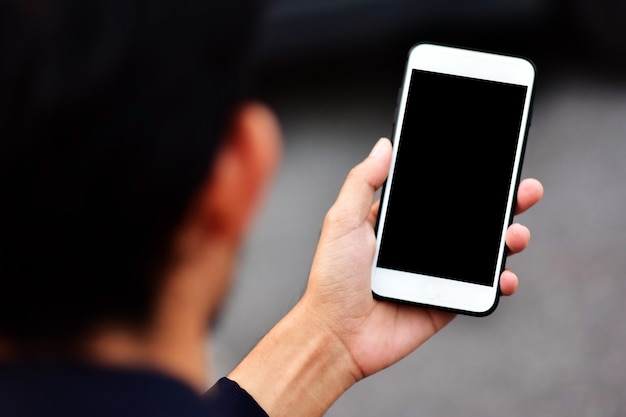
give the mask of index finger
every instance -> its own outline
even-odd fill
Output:
[[[542,183],[536,179],[532,178],[528,178],[521,181],[518,187],[517,194],[517,198],[515,210],[515,215],[523,213],[540,201],[543,196],[544,191]]]

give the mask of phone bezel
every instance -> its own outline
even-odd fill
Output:
[[[515,201],[515,194],[519,180],[529,123],[535,77],[535,65],[527,58],[496,53],[431,43],[418,43],[409,52],[394,123],[392,160],[387,182],[393,178],[396,155],[408,97],[409,86],[413,69],[512,84],[525,85],[527,89],[510,188],[508,193],[506,214],[502,227],[502,237],[498,255],[498,261],[492,287],[488,286],[377,267],[377,261],[381,238],[377,239],[376,248],[372,270],[371,284],[373,295],[377,298],[431,307],[469,315],[484,316],[494,311],[499,301],[499,278],[506,262],[506,248],[504,236],[512,220]],[[381,193],[381,202],[378,221],[376,228],[377,236],[380,237],[385,218],[390,187],[384,187]]]

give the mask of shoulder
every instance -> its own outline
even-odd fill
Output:
[[[75,417],[88,415],[94,417],[135,417],[145,415],[153,417],[187,417],[216,416],[202,398],[188,386],[175,379],[157,372],[141,369],[115,369],[82,364],[51,363],[0,364],[0,414],[4,417]]]

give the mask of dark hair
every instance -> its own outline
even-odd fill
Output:
[[[242,0],[170,0],[73,0],[7,1],[0,8],[0,202],[0,336],[30,346],[74,340],[103,319],[141,326],[149,319],[173,234],[210,170],[211,162],[229,115],[243,92],[246,53],[262,8],[258,2]]]

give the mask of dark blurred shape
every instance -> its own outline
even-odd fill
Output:
[[[356,48],[364,53],[417,34],[467,32],[500,29],[514,25],[520,28],[538,24],[548,16],[550,3],[540,0],[485,0],[469,2],[458,0],[435,1],[429,0],[345,0],[337,1],[273,0],[266,22],[267,36],[265,40],[267,58],[281,59],[287,56],[317,54],[340,49],[346,51]],[[422,39],[414,38],[415,43]]]
[[[571,0],[572,15],[578,35],[579,50],[583,59],[589,56],[607,66],[614,66],[616,71],[623,72],[626,76],[626,2],[618,0]]]
[[[622,57],[626,52],[626,4],[615,0],[479,0],[475,1],[449,0],[272,0],[264,27],[265,31],[258,57],[259,66],[267,77],[280,73],[288,76],[296,71],[308,71],[318,74],[355,71],[367,71],[371,74],[380,73],[391,67],[392,72],[400,71],[409,48],[417,42],[429,41],[527,56],[537,63],[541,71],[560,65],[566,65],[597,72],[608,72],[619,74],[626,69],[625,61]]]
[[[148,318],[163,269],[167,265],[170,240],[196,193],[210,173],[209,166],[231,111],[244,92],[244,66],[260,13],[258,2],[243,0],[202,1],[50,0],[42,1],[5,1],[0,7],[0,190],[0,335],[33,347],[73,339],[100,321],[118,321],[139,326]]]

